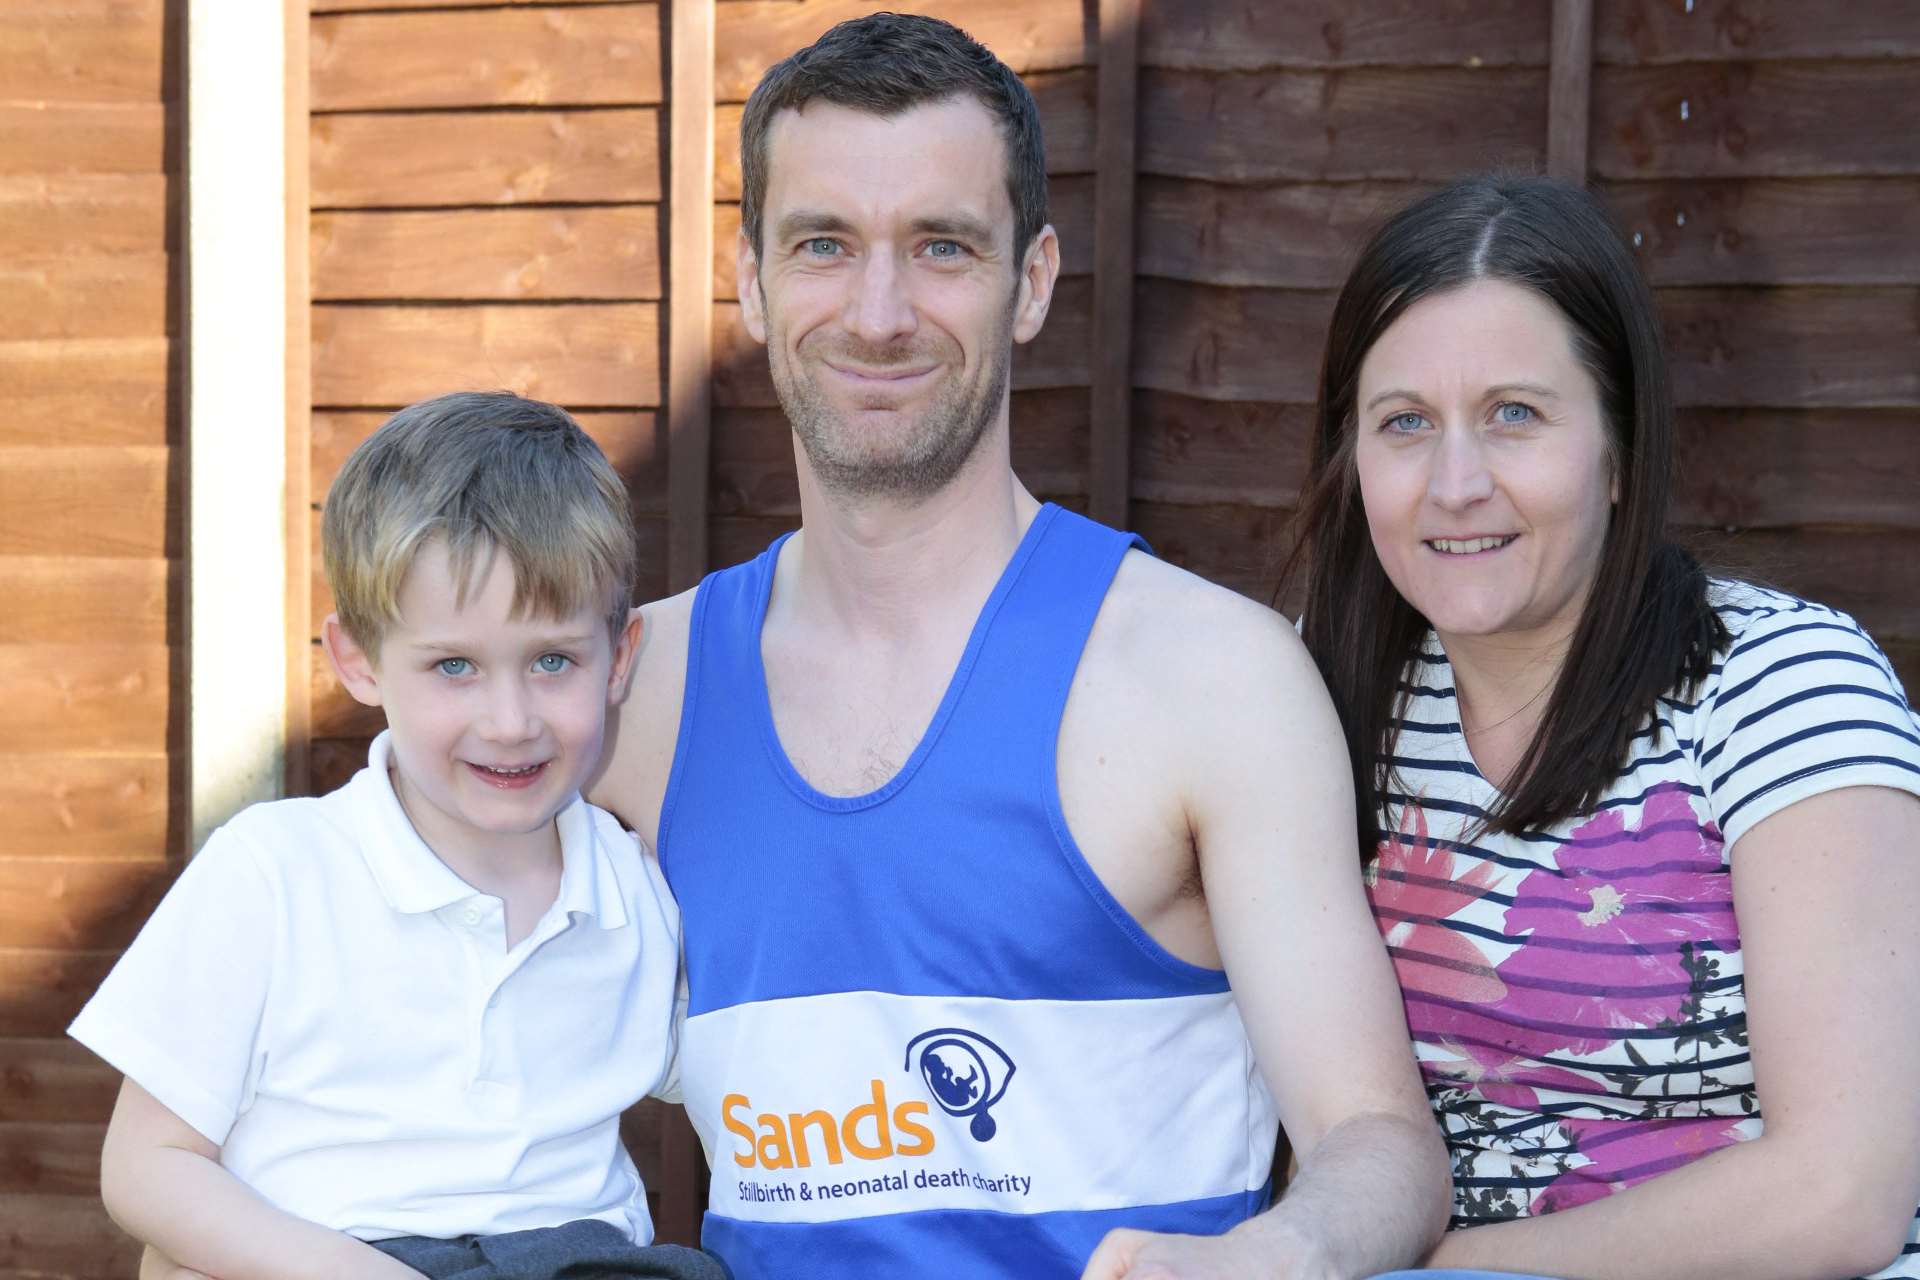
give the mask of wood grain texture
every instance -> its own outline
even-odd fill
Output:
[[[1142,391],[1136,396],[1134,438],[1134,496],[1139,501],[1168,505],[1234,505],[1269,508],[1292,508],[1305,473],[1312,418],[1311,405],[1216,401],[1163,392]]]
[[[135,1276],[141,1247],[112,1223],[97,1195],[21,1194],[0,1197],[0,1276],[15,1280],[100,1280]]]
[[[1313,400],[1333,297],[1329,292],[1224,288],[1145,278],[1139,288],[1134,366],[1136,386],[1208,399],[1304,403]]]
[[[0,177],[0,244],[5,244],[7,260],[12,264],[73,256],[142,255],[175,249],[169,179],[163,174],[19,175]]]
[[[120,1081],[120,1074],[75,1040],[60,1038],[0,1038],[0,1124],[67,1121],[82,1123],[104,1123],[110,1114]]]
[[[715,12],[708,0],[671,0],[670,15],[668,278],[665,420],[668,439],[668,581],[671,592],[694,587],[709,568],[706,507],[713,403],[711,372],[714,351],[712,258],[715,151],[714,90],[716,47]]]
[[[91,1197],[99,1194],[100,1152],[106,1129],[105,1123],[24,1123],[0,1123],[0,1196],[43,1194]]]
[[[1014,390],[1088,386],[1089,371],[1091,287],[1085,279],[1059,280],[1045,327],[1032,343],[1014,348],[1011,383]],[[738,303],[715,304],[716,352],[714,370],[715,405],[736,408],[769,408],[777,405],[764,348],[749,335],[740,319]]]
[[[1143,65],[1191,70],[1249,71],[1374,66],[1543,66],[1548,60],[1547,6],[1535,0],[1295,0],[1284,3],[1246,3],[1241,0],[1142,0],[1141,57]]]
[[[1800,0],[1700,0],[1691,9],[1673,0],[1611,0],[1598,6],[1595,39],[1597,57],[1603,62],[1638,64],[1732,60],[1842,58],[1912,58],[1916,49],[1914,10],[1909,0],[1851,0],[1841,5],[1809,5]]]
[[[1141,76],[1140,166],[1143,173],[1235,183],[1377,179],[1445,180],[1463,172],[1505,164],[1537,167],[1545,158],[1547,77],[1543,69],[1361,69],[1351,71],[1274,73],[1251,75],[1144,69]]]
[[[532,203],[592,203],[657,202],[661,197],[661,116],[655,107],[592,111],[494,112],[479,114],[455,112],[317,116],[311,121],[311,198],[314,208],[431,207]]]
[[[31,744],[36,752],[91,754],[166,752],[171,654],[164,645],[98,644],[0,645],[0,706],[8,707],[9,741]]]
[[[635,412],[578,410],[571,412],[584,431],[599,445],[625,483],[637,515],[663,515],[665,511],[665,445],[659,434],[657,415],[650,411]],[[310,437],[314,510],[323,507],[326,492],[349,453],[390,416],[384,411],[369,411],[324,411],[313,414]]]
[[[1548,173],[1563,180],[1584,185],[1588,166],[1591,105],[1593,0],[1553,0],[1548,133]]]
[[[127,947],[173,880],[176,868],[164,857],[139,860],[71,859],[32,859],[0,857],[0,948],[29,948],[55,950],[95,950]]]
[[[155,337],[124,339],[47,340],[0,342],[0,399],[8,408],[0,424],[0,445],[17,446],[114,445],[156,447],[177,441],[180,432],[179,405],[172,394],[173,352],[169,339]]]
[[[1910,102],[1920,84],[1920,62],[1715,63],[1648,67],[1600,67],[1594,73],[1592,171],[1603,178],[1688,178],[1900,175],[1920,173],[1920,130],[1885,127],[1892,104]]]
[[[173,319],[169,285],[170,258],[164,251],[106,256],[77,255],[60,260],[0,260],[0,296],[7,304],[0,307],[0,341],[15,340],[132,337],[168,334]]]
[[[471,8],[422,13],[315,14],[310,26],[311,103],[315,112],[451,107],[634,105],[661,102],[661,11],[656,3],[559,8]]]
[[[1920,533],[1920,424],[1912,410],[1731,410],[1695,409],[1682,411],[1676,430],[1672,519],[1684,525],[1774,529],[1819,525],[1886,529]]]
[[[164,0],[50,0],[44,3],[0,6],[0,66],[6,67],[4,95],[11,99],[96,103],[160,101],[175,87],[165,65],[166,7]]]
[[[0,949],[0,1037],[46,1037],[62,1034],[120,956],[117,950],[93,951]],[[14,1197],[0,1197],[0,1206],[6,1206]],[[0,1227],[0,1240],[4,1240],[7,1232]],[[0,1250],[0,1264],[7,1260]]]
[[[1086,70],[1034,74],[1025,78],[1040,114],[1045,140],[1047,171],[1050,175],[1091,173],[1093,169],[1095,74]],[[715,114],[715,199],[737,203],[741,192],[739,137],[742,108],[734,105],[718,107]]]
[[[148,446],[112,447],[8,449],[0,469],[0,556],[53,556],[162,557],[169,552],[179,514],[170,509],[171,450]]]
[[[1684,179],[1605,183],[1599,189],[1626,232],[1640,237],[1638,257],[1655,285],[1746,284],[1920,284],[1920,177],[1802,179]]]
[[[169,767],[162,740],[146,744],[143,753],[122,755],[78,755],[8,754],[0,771],[0,811],[8,815],[4,833],[0,833],[0,856],[124,859],[148,859],[168,857]],[[38,651],[16,646],[15,654]]]
[[[1772,289],[1665,289],[1657,293],[1668,346],[1677,404],[1734,407],[1914,406],[1920,398],[1920,288],[1906,287],[1838,289],[1808,287]]]
[[[900,0],[888,6],[895,12],[929,14],[957,23],[1020,75],[1093,65],[1080,4],[1074,0],[971,0],[958,5],[948,0]],[[718,102],[743,103],[770,65],[811,43],[839,22],[871,12],[874,6],[861,0],[744,0],[716,5],[716,71],[714,89]]]
[[[85,103],[0,101],[0,137],[8,141],[0,150],[0,175],[157,174],[168,168],[167,121],[168,109],[160,103]]]
[[[563,404],[583,406],[648,406],[660,403],[660,316],[655,303],[455,306],[315,306],[313,318],[313,403],[322,407],[401,405],[458,388],[501,388]]]
[[[0,555],[0,644],[38,644],[93,641],[109,636],[122,643],[157,644],[166,643],[168,607],[180,567],[179,561],[147,557],[74,556],[61,544],[48,556]],[[11,458],[0,462],[0,492],[8,488]],[[11,513],[0,511],[0,526],[5,524]]]
[[[1140,183],[1138,247],[1140,273],[1203,284],[1337,290],[1367,236],[1390,214],[1430,189],[1432,184],[1399,182],[1289,183],[1267,186],[1243,186],[1146,176]]]
[[[1100,53],[1097,88],[1095,229],[1090,368],[1092,411],[1088,498],[1091,517],[1118,528],[1126,523],[1130,489],[1131,373],[1135,263],[1136,150],[1141,0],[1099,0]]]
[[[1271,508],[1229,504],[1190,506],[1135,500],[1132,510],[1132,527],[1146,538],[1161,558],[1263,603],[1269,603],[1280,566],[1282,530],[1291,512]]]
[[[660,299],[663,251],[658,205],[613,207],[321,212],[311,218],[310,251],[313,299],[449,300]]]

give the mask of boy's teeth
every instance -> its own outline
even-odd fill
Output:
[[[1434,539],[1429,542],[1435,549],[1447,554],[1471,554],[1501,546],[1511,540],[1511,536],[1498,536],[1462,540],[1452,539]]]
[[[488,772],[505,776],[524,774],[530,772],[539,767],[538,765],[531,765],[512,769],[483,766]]]

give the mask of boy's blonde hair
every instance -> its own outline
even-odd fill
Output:
[[[322,529],[324,560],[340,620],[355,641],[374,657],[387,627],[399,619],[398,594],[417,554],[435,538],[444,539],[460,603],[480,583],[495,554],[504,552],[515,572],[513,615],[564,617],[586,608],[603,611],[612,634],[625,624],[638,562],[626,488],[601,451],[563,409],[505,392],[458,392],[418,403],[396,412],[349,456],[327,494]]]

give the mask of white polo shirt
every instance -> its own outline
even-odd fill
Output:
[[[385,733],[373,743],[369,767],[329,796],[256,805],[212,835],[69,1031],[222,1149],[222,1165],[281,1209],[363,1239],[500,1233],[592,1218],[611,1222],[643,1245],[653,1236],[641,1182],[617,1132],[620,1112],[663,1083],[672,1059],[679,916],[654,860],[611,816],[577,798],[557,816],[564,866],[557,900],[524,940],[507,949],[503,903],[468,886],[415,833],[391,788]]]

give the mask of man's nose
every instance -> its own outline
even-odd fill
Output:
[[[843,326],[851,333],[869,345],[880,346],[910,335],[917,325],[906,273],[892,252],[873,252],[861,264],[855,285],[843,316]]]

